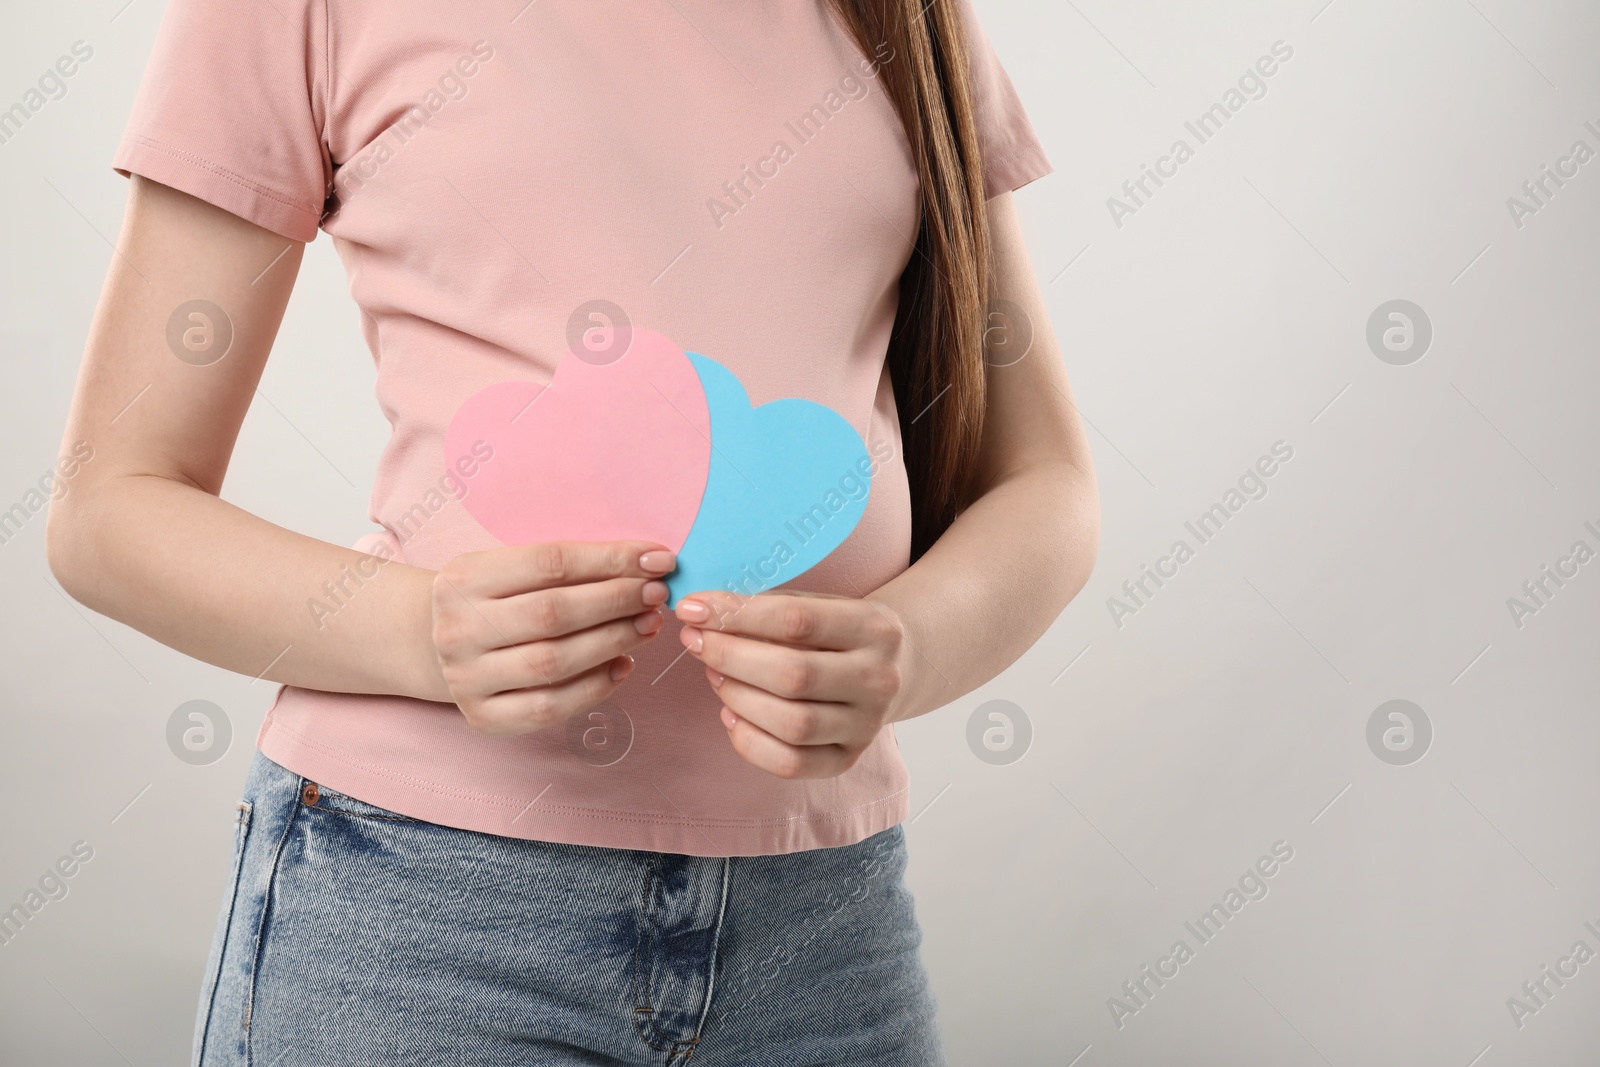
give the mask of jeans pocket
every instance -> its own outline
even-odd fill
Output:
[[[389,810],[328,788],[308,779],[302,779],[301,803],[312,810],[332,812],[348,816],[392,822],[420,822],[424,821]]]
[[[238,803],[231,868],[214,932],[205,971],[193,1048],[192,1067],[198,1067],[203,1056],[205,1039],[210,1023],[220,974],[237,901],[246,844],[252,820],[254,804],[246,798]]]

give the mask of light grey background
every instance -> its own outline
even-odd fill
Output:
[[[1600,561],[1589,563],[1519,628],[1506,601],[1580,539],[1600,550],[1600,462],[1594,449],[1600,160],[1591,161],[1519,229],[1506,201],[1580,139],[1600,151],[1600,8],[1593,3],[1503,0],[1150,2],[979,0],[978,8],[1058,170],[1017,195],[1094,447],[1104,504],[1103,547],[1092,582],[1035,649],[987,688],[899,730],[914,777],[911,878],[954,1064],[1566,1065],[1592,1063],[1600,1042],[1600,960],[1590,962],[1519,1028],[1506,1002],[1600,923],[1600,728],[1595,719]],[[0,1059],[9,1064],[184,1063],[204,956],[224,879],[236,799],[271,686],[196,663],[66,600],[44,566],[42,514],[0,550],[5,592],[0,909],[11,906],[79,839],[95,856],[0,954]],[[162,11],[156,2],[15,7],[0,42],[0,106],[9,106],[77,39],[95,56],[0,155],[5,251],[0,298],[0,511],[17,501],[53,461],[79,356],[127,195],[109,163]],[[370,395],[373,374],[338,260],[326,238],[313,242],[224,495],[275,522],[345,545],[367,530],[365,494],[388,429]],[[1106,200],[1159,156],[1278,39],[1294,57],[1133,216],[1114,224]],[[1134,615],[1115,621],[1107,601],[1157,559],[1278,440],[1294,457]],[[226,757],[204,768],[180,763],[164,741],[167,716],[191,698],[226,708],[235,736]],[[1368,315],[1392,299],[1415,301],[1433,322],[1432,348],[1407,367],[1381,362],[1366,345]],[[1391,698],[1419,704],[1435,731],[1425,758],[1404,767],[1380,761],[1365,739],[1369,715]],[[968,717],[990,698],[1021,706],[1034,734],[1022,760],[992,766],[967,747]],[[1209,945],[1185,930],[1279,840],[1295,853]],[[1107,1002],[1182,937],[1196,955],[1119,1029]]]

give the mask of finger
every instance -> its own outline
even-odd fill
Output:
[[[466,585],[456,582],[466,593],[484,597],[507,597],[531,590],[595,582],[615,578],[657,578],[674,568],[676,556],[662,545],[645,541],[622,540],[605,542],[561,541],[493,549],[467,555],[471,574],[463,576]]]
[[[471,688],[478,695],[487,697],[498,693],[536,686],[557,684],[580,675],[649,641],[655,631],[641,632],[631,619],[615,621],[562,637],[488,651],[476,663]]]
[[[719,591],[699,591],[680,599],[675,611],[679,619],[691,625],[812,648],[842,650],[863,647],[880,638],[890,623],[868,602],[850,598],[828,598],[775,593],[744,597]]]
[[[598,582],[532,591],[484,602],[481,609],[494,632],[484,645],[489,648],[499,648],[576,633],[620,618],[630,618],[646,611],[660,616],[658,608],[668,597],[667,584],[657,579],[617,578]]]
[[[755,638],[686,626],[680,632],[680,640],[701,662],[723,674],[762,688],[777,696],[793,700],[830,701],[851,701],[861,696],[862,682],[872,670],[874,662],[865,652],[819,651],[774,644]]]
[[[846,704],[786,700],[736,678],[725,677],[716,687],[718,695],[726,706],[741,718],[748,720],[770,735],[793,746],[801,747],[844,743],[856,740],[860,723],[859,713]]]
[[[476,704],[469,719],[474,728],[492,737],[526,734],[558,724],[580,711],[594,706],[613,693],[633,669],[632,660],[618,659],[601,664],[578,676],[552,686],[511,690],[493,695]]]
[[[730,742],[736,751],[746,762],[779,778],[792,779],[824,778],[838,775],[852,766],[856,758],[837,745],[795,746],[785,742],[735,714],[733,726],[728,731]],[[728,709],[723,708],[724,725],[727,726]]]

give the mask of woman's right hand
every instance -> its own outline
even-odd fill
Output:
[[[489,735],[514,735],[537,731],[594,707],[616,690],[634,666],[627,651],[655,637],[665,621],[659,607],[667,599],[668,587],[659,579],[675,567],[675,554],[658,544],[641,541],[582,542],[564,541],[464,553],[445,564],[432,583],[433,637],[443,678],[452,699],[472,726]]]

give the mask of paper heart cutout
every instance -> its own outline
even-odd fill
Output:
[[[736,375],[715,361],[698,353],[687,353],[700,377],[710,411],[713,452],[708,479],[693,528],[678,554],[677,568],[667,579],[670,607],[687,593],[707,589],[729,589],[750,595],[784,584],[819,563],[845,540],[864,512],[870,489],[872,465],[860,436],[845,418],[824,405],[800,398],[779,399],[754,408]]]
[[[861,438],[847,420],[824,405],[800,398],[779,399],[754,408],[736,375],[708,356],[683,352],[662,334],[633,326],[622,357],[601,365],[575,352],[559,364],[548,388],[532,382],[501,382],[477,392],[458,408],[445,433],[445,461],[463,506],[489,533],[508,546],[562,540],[646,539],[665,545],[678,553],[678,567],[667,579],[669,609],[685,594],[711,588],[753,594],[788,582],[818,564],[847,538],[864,514],[873,470]]]
[[[710,454],[710,417],[699,375],[685,354],[664,335],[636,327],[614,339],[624,355],[602,365],[572,353],[558,365],[548,388],[533,382],[502,382],[483,389],[462,404],[446,429],[444,448],[447,470],[462,472],[456,491],[464,507],[486,530],[507,546],[563,540],[645,539],[677,548],[684,543],[695,521],[707,479]],[[457,463],[470,456],[476,469],[469,478]],[[493,449],[491,460],[481,461],[481,441]]]

